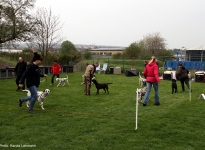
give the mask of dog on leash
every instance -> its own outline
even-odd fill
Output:
[[[59,82],[57,86],[57,87],[62,86],[64,86],[67,81],[67,83],[69,86],[68,77],[66,74],[67,77],[65,78],[56,78],[56,82],[57,80]]]
[[[145,86],[146,86],[146,79],[141,76],[139,72],[139,83],[140,87]]]
[[[138,102],[142,102],[142,96],[145,96],[146,90],[147,92],[147,87],[142,87],[144,88],[138,89]]]
[[[96,95],[99,94],[99,90],[102,89],[105,91],[106,94],[106,90],[109,95],[108,86],[108,84],[113,84],[111,83],[98,83],[96,79],[92,79],[92,81],[95,85],[97,90]]]
[[[37,92],[38,96],[37,100],[38,100],[42,109],[44,110],[43,104],[45,99],[50,92],[50,90],[48,89],[43,90],[45,91],[39,91]],[[27,96],[31,96],[31,94],[29,90],[21,90],[27,92]],[[30,104],[30,101],[27,101],[26,104],[28,108]]]
[[[176,94],[177,90],[177,86],[176,79],[172,79],[172,85],[171,83],[172,87],[172,95],[175,91]]]

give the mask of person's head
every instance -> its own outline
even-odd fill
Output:
[[[149,60],[149,64],[153,62],[156,62],[156,60],[155,56],[152,56],[150,62]]]
[[[18,60],[20,63],[23,62],[23,58],[21,57],[20,56]]]
[[[96,66],[94,67],[98,67],[99,65],[99,63],[97,61],[94,65]]]
[[[181,64],[179,64],[178,67],[183,67],[183,65]]]
[[[178,67],[184,70],[186,68],[181,64],[179,64]]]
[[[56,65],[58,63],[57,60],[54,60],[53,65]]]
[[[41,55],[35,52],[33,58],[33,60],[31,60],[37,64],[40,64],[42,60],[42,57],[40,56]]]
[[[86,63],[86,66],[90,65],[88,64],[90,63]]]

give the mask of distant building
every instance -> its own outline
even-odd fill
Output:
[[[189,61],[197,61],[204,62],[205,60],[205,46],[200,46],[198,47],[197,47],[186,49],[186,60]]]
[[[120,48],[99,48],[88,50],[94,55],[102,55],[102,56],[106,55],[110,56],[114,54],[120,53],[124,53],[122,52],[126,49],[123,47],[124,48],[118,47]]]
[[[4,52],[13,53],[21,53],[22,51],[23,50],[10,49],[0,49],[0,52]]]

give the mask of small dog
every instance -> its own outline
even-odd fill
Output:
[[[143,87],[145,88],[138,89],[138,102],[142,102],[142,96],[145,96],[146,90],[147,92],[147,87]]]
[[[101,89],[105,89],[104,90],[106,94],[106,90],[109,95],[108,87],[108,84],[113,84],[111,83],[101,83],[101,84],[97,82],[97,80],[96,79],[92,79],[92,81],[95,85],[97,90],[96,95],[99,94],[99,90]]]
[[[68,77],[66,74],[67,78],[55,78],[57,79],[55,80],[59,82],[57,86],[58,87],[61,85],[62,86],[66,85],[65,84],[66,81],[69,86]]]
[[[177,90],[177,86],[176,79],[172,79],[172,95],[175,91],[176,94]]]
[[[40,103],[41,108],[44,110],[43,104],[45,99],[50,92],[50,90],[48,89],[43,90],[45,91],[40,91],[36,92],[38,93],[38,98],[37,98]],[[21,91],[26,91],[27,92],[27,96],[30,96],[31,94],[29,90],[23,90]],[[28,108],[30,104],[30,101],[27,101],[26,104]]]

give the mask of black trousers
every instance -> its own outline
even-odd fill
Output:
[[[189,90],[190,89],[189,80],[189,78],[187,77],[183,79],[180,79],[182,90],[185,91],[184,82],[187,86]]]
[[[15,82],[16,82],[17,87],[18,87],[20,79],[21,79],[22,75],[17,75],[16,78]],[[25,88],[25,83],[24,81],[22,89],[24,90]]]
[[[54,78],[56,75],[58,79],[59,78],[59,74],[53,74],[52,77],[51,81],[52,85],[54,82]]]

